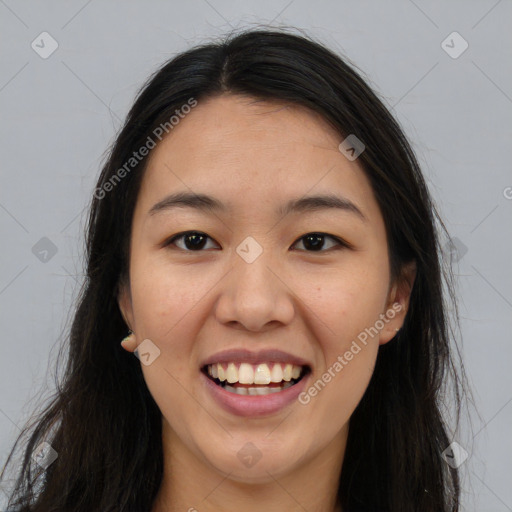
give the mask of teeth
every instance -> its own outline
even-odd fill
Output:
[[[283,372],[283,379],[286,381],[290,381],[292,377],[292,375],[293,369],[291,364],[287,364],[284,369]]]
[[[225,372],[221,364],[217,364],[218,375],[218,379],[221,381],[225,381],[226,379]]]
[[[228,388],[229,388],[229,390],[236,393],[240,395],[247,395],[248,393],[248,389],[243,387],[236,388],[231,386],[226,386],[225,389]]]
[[[271,377],[269,368],[267,364],[259,364],[254,375],[254,383],[257,384],[269,384],[271,380]],[[300,373],[300,368],[299,371]]]
[[[280,364],[274,364],[271,374],[271,382],[277,383],[282,381],[283,379],[283,372],[282,368]]]
[[[234,387],[227,384],[224,385],[223,388],[228,391],[236,394],[243,395],[259,396],[266,395],[273,393],[279,392],[293,385],[289,382],[285,382],[282,386],[276,387],[256,387],[258,388],[252,387],[247,388],[241,387]]]
[[[226,372],[226,380],[230,383],[234,383],[238,381],[238,372],[236,367],[233,363],[229,363]]]
[[[238,383],[243,384],[249,384],[266,385],[272,383],[290,382],[293,379],[298,379],[302,372],[302,367],[288,363],[284,365],[279,363],[263,363],[256,365],[245,363],[240,364],[233,362],[229,362],[225,368],[221,363],[208,365],[207,370],[209,375],[220,380],[222,382],[226,381],[230,384]],[[271,388],[275,390],[280,388]]]
[[[252,365],[246,363],[242,363],[240,366],[238,374],[238,382],[242,384],[250,384],[254,383],[254,373]]]

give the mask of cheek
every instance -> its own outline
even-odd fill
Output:
[[[388,277],[385,266],[377,263],[370,264],[367,258],[360,258],[358,262],[354,257],[351,262],[337,269],[320,269],[314,272],[303,273],[308,276],[294,282],[294,292],[316,317],[316,324],[322,330],[317,332],[318,338],[323,341],[323,352],[332,357],[334,353],[338,354],[345,344],[356,337],[361,332],[375,324],[385,302],[388,284]]]
[[[364,394],[370,382],[378,352],[378,343],[374,342],[363,343],[356,338],[349,337],[327,347],[323,347],[326,360],[325,366],[316,370],[304,391],[299,397],[299,402],[304,409],[317,425],[315,429],[323,434],[316,440],[312,441],[312,444],[334,438],[345,425],[346,425]]]
[[[326,394],[319,402],[318,412],[320,416],[332,419],[332,427],[326,427],[332,430],[331,435],[335,434],[336,428],[346,424],[349,420],[368,387],[373,371],[378,351],[378,344],[365,345],[355,341],[356,348],[351,344],[352,349],[348,349],[338,361],[339,365],[331,365],[329,374],[331,380],[321,392]],[[348,360],[347,354],[352,354],[352,350],[356,351],[361,350],[352,356],[352,360]]]
[[[185,432],[187,423],[192,421],[194,405],[187,387],[191,378],[197,374],[199,368],[191,367],[193,344],[202,323],[197,317],[198,305],[205,292],[204,281],[201,289],[198,283],[186,276],[192,273],[191,267],[187,270],[157,264],[148,258],[145,263],[141,263],[132,271],[131,282],[132,299],[139,340],[148,339],[159,349],[158,357],[149,365],[140,364],[146,384],[153,398],[164,415],[169,416],[172,411],[180,410],[184,413],[173,419],[173,424],[177,429],[181,425]]]
[[[170,271],[160,267],[145,265],[132,273],[132,297],[138,342],[148,339],[157,347],[157,358],[149,365],[140,364],[148,389],[162,411],[167,411],[190,407],[190,398],[183,384],[190,380],[199,370],[191,366],[193,346],[193,342],[199,331],[201,322],[197,317],[197,306],[204,292],[191,281],[184,278],[181,270]]]
[[[315,336],[319,344],[321,359],[301,403],[307,407],[311,406],[319,418],[330,417],[333,421],[324,427],[333,432],[347,422],[363,395],[371,378],[377,355],[379,338],[374,329],[386,297],[388,281],[385,266],[376,264],[371,265],[362,260],[360,264],[351,265],[349,269],[331,272],[326,279],[316,276],[316,285],[306,302],[317,318]],[[305,286],[301,291],[301,297],[308,297]]]
[[[199,273],[194,273],[191,268],[173,267],[157,264],[148,260],[147,264],[141,265],[132,273],[132,297],[135,316],[137,320],[138,328],[145,337],[153,337],[157,340],[169,342],[173,339],[172,332],[178,330],[182,320],[192,313],[204,295],[208,284],[206,280],[198,277]]]

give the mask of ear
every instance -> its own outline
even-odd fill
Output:
[[[396,280],[390,290],[387,299],[385,311],[383,311],[385,327],[380,331],[379,340],[379,344],[382,345],[388,342],[396,336],[397,332],[403,325],[409,306],[412,289],[415,281],[417,269],[415,260],[404,265],[400,275]]]
[[[125,322],[130,330],[134,331],[133,311],[130,287],[128,281],[124,279],[120,281],[118,289],[117,299],[121,314]]]

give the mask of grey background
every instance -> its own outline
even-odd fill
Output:
[[[395,1],[259,0],[239,2],[224,0],[192,0],[187,2],[139,1],[26,1],[0,0],[1,53],[0,108],[1,179],[0,184],[0,318],[2,329],[0,368],[0,464],[34,408],[46,402],[55,385],[49,372],[70,321],[70,308],[81,284],[85,208],[92,193],[104,153],[113,138],[139,87],[160,64],[186,48],[232,29],[266,23],[300,27],[355,63],[395,114],[413,143],[434,197],[453,238],[462,321],[463,355],[480,415],[472,414],[472,430],[465,424],[458,440],[470,455],[463,465],[465,511],[512,511],[511,465],[512,385],[511,367],[512,290],[511,241],[512,185],[510,145],[512,138],[512,1]],[[43,30],[49,32],[60,46],[45,60],[30,47]],[[455,60],[440,45],[453,31],[458,31],[470,46]],[[449,43],[456,50],[462,48],[458,42]],[[4,495],[0,488],[0,510]]]

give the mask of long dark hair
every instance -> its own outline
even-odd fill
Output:
[[[144,381],[139,361],[118,344],[129,332],[117,303],[118,286],[127,279],[131,222],[147,157],[128,168],[126,164],[164,122],[170,132],[169,119],[187,103],[226,93],[299,104],[318,113],[344,137],[353,134],[366,145],[358,160],[370,181],[384,219],[387,232],[392,279],[399,279],[405,263],[416,261],[417,272],[404,325],[395,339],[380,348],[371,382],[351,418],[348,441],[338,491],[344,511],[445,512],[459,510],[459,479],[457,471],[446,464],[441,455],[452,439],[441,408],[452,408],[458,421],[464,389],[462,365],[454,363],[453,341],[456,336],[447,312],[449,306],[458,327],[452,270],[443,264],[440,232],[448,234],[431,198],[416,159],[407,140],[394,118],[352,65],[310,37],[295,34],[290,31],[260,28],[226,36],[223,40],[205,43],[176,56],[151,76],[138,95],[110,151],[91,200],[86,237],[87,268],[69,336],[69,351],[66,369],[52,401],[19,436],[7,460],[4,471],[24,433],[36,426],[26,445],[21,467],[8,505],[24,512],[150,512],[163,476],[161,414]],[[58,454],[57,460],[44,471],[32,459],[33,452],[45,440]],[[449,400],[443,386],[451,374],[452,394]]]

